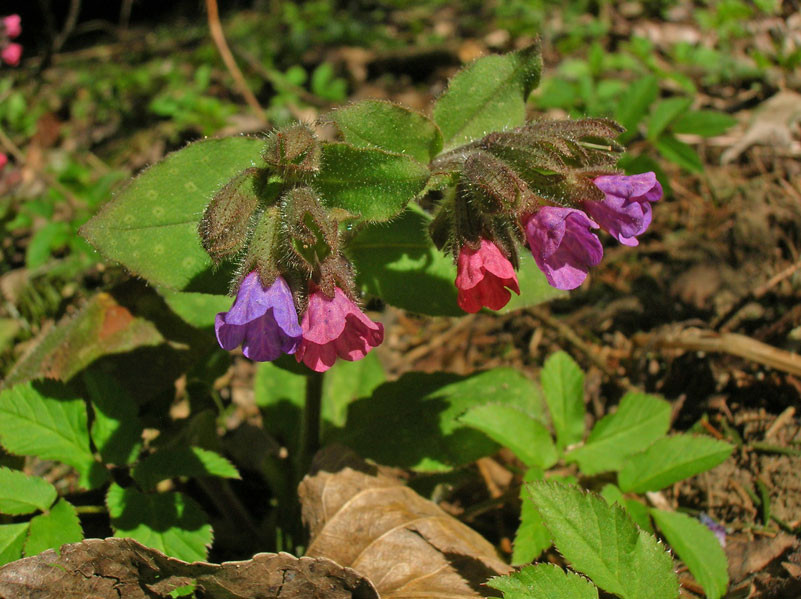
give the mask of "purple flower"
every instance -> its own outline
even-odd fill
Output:
[[[638,246],[636,236],[645,232],[652,220],[652,210],[651,203],[660,200],[662,196],[662,188],[653,171],[631,176],[619,175],[601,176],[594,179],[594,184],[605,193],[605,200],[598,202],[585,202],[582,208],[605,230],[615,237],[621,244],[629,246]]]
[[[700,522],[706,526],[716,537],[721,547],[726,548],[726,528],[714,520],[706,514],[702,512],[699,516]]]
[[[576,289],[586,278],[589,268],[597,265],[602,259],[603,249],[598,237],[588,229],[599,226],[583,212],[572,208],[544,206],[526,220],[525,227],[526,235],[529,247],[538,266],[542,270],[551,286],[564,290]]]
[[[255,361],[271,361],[276,359],[283,353],[290,354],[296,352],[302,333],[291,292],[286,282],[280,275],[268,289],[263,286],[256,270],[247,275],[241,284],[232,308],[227,312],[217,313],[215,320],[215,331],[220,347],[229,351],[242,344],[244,356]]]

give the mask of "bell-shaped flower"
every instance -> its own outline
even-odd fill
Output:
[[[282,276],[277,277],[270,287],[263,287],[257,272],[253,271],[247,275],[241,284],[232,308],[227,312],[217,313],[215,320],[215,332],[220,346],[229,351],[242,344],[244,356],[255,361],[273,361],[285,353],[290,354],[296,352],[302,333],[290,288]]]
[[[549,206],[544,206],[528,218],[525,224],[525,231],[529,247],[538,266],[542,270],[551,286],[564,290],[576,289],[585,279],[590,268],[600,263],[603,255],[603,248],[596,234],[589,230],[599,226],[583,212],[572,208]]]
[[[16,66],[19,64],[22,53],[22,45],[15,43],[8,43],[0,52],[0,58],[10,66]]]
[[[511,297],[510,289],[519,295],[520,291],[516,274],[511,263],[502,253],[495,243],[481,238],[479,249],[473,249],[466,245],[461,247],[457,260],[457,276],[455,282],[458,291],[457,300],[460,307],[465,311],[471,313],[478,312],[483,306],[497,311],[507,304]]]
[[[340,288],[335,287],[333,299],[328,297],[318,289],[313,289],[309,297],[308,306],[301,319],[302,339],[296,354],[296,359],[315,371],[323,372],[331,368],[338,357],[350,361],[362,359],[366,354],[383,341],[384,329],[382,324],[371,321],[359,308]]]
[[[18,14],[6,15],[1,19],[6,36],[11,39],[18,37],[22,33],[21,22],[21,18]]]
[[[605,193],[605,199],[598,202],[585,202],[582,207],[601,227],[612,235],[622,244],[628,246],[638,246],[636,236],[645,232],[652,220],[652,210],[651,203],[660,200],[662,196],[662,188],[653,171],[631,176],[619,175],[601,176],[594,179],[594,184]]]

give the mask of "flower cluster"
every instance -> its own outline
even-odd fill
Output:
[[[12,66],[18,66],[22,53],[22,45],[9,41],[21,35],[21,18],[18,14],[13,14],[0,18],[0,58],[6,63]]]
[[[220,347],[230,351],[242,344],[244,356],[256,361],[272,361],[284,354],[294,354],[297,360],[316,372],[324,372],[332,366],[338,357],[350,361],[359,360],[383,341],[384,331],[382,324],[371,321],[339,287],[334,288],[333,297],[329,297],[312,283],[306,309],[299,320],[298,314],[289,285],[280,275],[268,287],[262,283],[257,272],[253,271],[246,276],[240,286],[232,308],[216,315],[215,330]]]
[[[521,220],[527,244],[537,265],[553,287],[565,290],[575,289],[583,283],[590,268],[598,265],[603,257],[603,247],[593,229],[603,228],[623,245],[634,246],[638,244],[637,236],[645,232],[652,221],[652,203],[662,198],[662,189],[653,172],[633,176],[617,175],[599,176],[593,180],[594,185],[604,193],[604,200],[582,202],[581,209],[549,205],[541,206],[533,213],[525,214]],[[483,238],[477,250],[464,244],[458,254],[456,283],[459,304],[466,312],[476,312],[484,306],[496,310],[504,306],[511,298],[510,289],[519,294],[519,287],[511,262],[492,241]]]

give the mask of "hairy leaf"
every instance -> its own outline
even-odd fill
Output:
[[[330,118],[336,123],[346,142],[357,147],[374,147],[396,153],[408,155],[422,163],[428,163],[441,151],[443,143],[442,135],[437,125],[427,117],[408,108],[381,100],[364,100],[336,110],[331,113]]]
[[[657,397],[641,393],[628,393],[622,398],[616,413],[607,415],[597,422],[584,445],[570,452],[567,456],[567,461],[577,462],[583,474],[590,475],[605,471],[613,471],[622,469],[626,457],[645,449],[652,443],[666,434],[670,426],[671,407],[669,403]]]
[[[58,495],[54,486],[42,478],[29,476],[20,471],[0,467],[0,513],[10,515],[28,514],[38,510],[43,511],[48,509],[53,503]]]
[[[637,528],[623,509],[616,505],[609,505],[600,497],[583,491],[577,486],[542,481],[528,486],[533,500],[552,536],[556,547],[575,569],[588,576],[599,587],[624,599],[672,599],[678,597],[678,582],[673,569],[673,560],[653,536]]]
[[[24,552],[26,556],[32,556],[48,549],[57,549],[65,544],[77,542],[83,540],[83,533],[75,507],[66,500],[62,498],[47,512],[31,519],[28,537],[25,543]]]
[[[566,572],[556,564],[542,563],[535,565],[527,566],[518,571],[503,577],[498,577],[488,580],[487,585],[503,592],[506,599],[598,599],[597,589],[586,579],[572,572]]]
[[[44,459],[61,461],[75,468],[80,475],[79,484],[86,488],[93,488],[103,483],[107,477],[106,471],[95,459],[90,448],[86,408],[83,400],[75,396],[68,387],[53,381],[42,381],[33,383],[23,383],[0,392],[0,442],[10,453],[34,456]]]
[[[50,550],[39,555],[21,560],[0,569],[0,596],[18,599],[31,599],[54,596],[74,598],[113,599],[167,599],[183,596],[180,592],[188,587],[201,588],[205,599],[248,599],[255,597],[274,599],[321,597],[328,599],[379,599],[370,581],[348,568],[344,568],[325,558],[297,558],[286,553],[276,554],[261,553],[248,560],[218,564],[199,562],[191,563],[168,557],[163,553],[131,539],[91,539],[62,547],[60,551]]]
[[[447,597],[453,599],[484,597],[481,584],[490,576],[507,573],[510,569],[497,555],[493,547],[477,533],[394,479],[376,472],[375,468],[339,447],[331,447],[316,456],[311,475],[304,479],[299,488],[304,520],[309,527],[311,539],[306,555],[313,557],[327,557],[345,566],[353,568],[373,581],[382,599],[396,599],[418,597]]]
[[[240,478],[238,471],[226,458],[212,451],[196,447],[171,447],[157,451],[146,458],[133,469],[132,476],[143,489],[153,489],[159,481],[179,476],[190,477],[204,477],[217,476],[225,478]]]
[[[409,156],[387,152],[376,148],[356,148],[346,143],[330,143],[323,146],[321,169],[314,182],[314,186],[321,195],[323,203],[331,208],[339,208],[370,221],[386,221],[401,213],[409,202],[421,192],[429,179],[430,173],[427,167]]]
[[[729,582],[726,555],[714,533],[701,523],[685,514],[654,509],[650,509],[650,513],[666,540],[690,570],[693,575],[703,588],[708,599],[718,599],[725,594]]]
[[[108,491],[106,501],[112,526],[116,537],[129,537],[170,556],[189,561],[204,560],[212,540],[212,530],[202,509],[193,499],[181,493],[172,492],[164,493],[143,493],[131,487],[125,489],[113,482]]]
[[[170,154],[161,162],[149,168],[136,178],[81,229],[81,234],[107,258],[121,263],[133,273],[146,279],[152,284],[180,290],[207,291],[221,291],[220,282],[211,277],[211,260],[202,247],[197,232],[198,223],[204,210],[216,192],[233,177],[245,169],[261,163],[260,153],[264,144],[261,139],[241,137],[202,140]]]
[[[638,492],[657,491],[679,481],[715,467],[727,459],[734,449],[730,444],[707,437],[681,434],[658,440],[645,451],[630,457],[618,476],[618,484],[623,492]]]
[[[488,133],[520,126],[524,123],[526,101],[530,93],[539,83],[542,64],[540,45],[536,43],[526,48],[503,55],[493,55],[480,58],[455,75],[450,81],[447,89],[437,101],[433,111],[434,120],[442,131],[446,150],[482,138]]]
[[[558,352],[548,357],[541,372],[541,379],[543,391],[557,439],[557,446],[560,450],[569,445],[581,441],[584,431],[584,375],[580,368],[566,352]]]

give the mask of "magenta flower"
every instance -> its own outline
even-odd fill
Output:
[[[296,351],[302,334],[293,300],[292,294],[285,280],[279,275],[268,289],[263,286],[257,272],[253,271],[247,275],[241,284],[232,308],[227,312],[217,313],[215,320],[215,330],[218,342],[222,348],[229,351],[242,344],[244,356],[255,361],[271,361],[276,359],[283,353],[291,354]]]
[[[8,38],[12,39],[18,37],[21,33],[21,17],[17,14],[12,14],[2,18],[3,27]]]
[[[545,206],[526,220],[525,227],[526,235],[529,247],[538,266],[542,270],[551,286],[565,290],[573,289],[579,286],[586,278],[589,268],[597,265],[602,259],[603,249],[599,239],[589,228],[598,228],[598,224],[589,218],[584,212],[572,208]]]
[[[5,62],[11,66],[16,66],[19,64],[22,53],[22,46],[16,43],[10,43],[0,51],[0,57]]]
[[[475,250],[467,246],[462,246],[457,259],[457,276],[455,282],[458,292],[457,300],[460,307],[466,312],[475,313],[485,306],[494,310],[498,310],[505,306],[511,298],[511,294],[507,287],[519,295],[520,291],[518,281],[513,266],[494,243],[482,238],[479,248]]]
[[[5,153],[0,152],[0,171],[5,167],[8,162],[8,159]]]
[[[605,193],[605,200],[598,202],[585,202],[583,208],[587,213],[622,244],[628,246],[638,246],[636,236],[645,232],[652,220],[652,210],[651,203],[660,200],[662,196],[662,188],[653,172],[629,176],[621,175],[601,176],[594,179],[595,185]]]
[[[383,324],[371,321],[337,286],[333,298],[329,298],[318,289],[313,289],[310,295],[308,307],[301,320],[302,338],[296,354],[296,359],[315,371],[323,372],[332,367],[337,357],[351,361],[362,359],[373,348],[383,342],[384,332]]]

